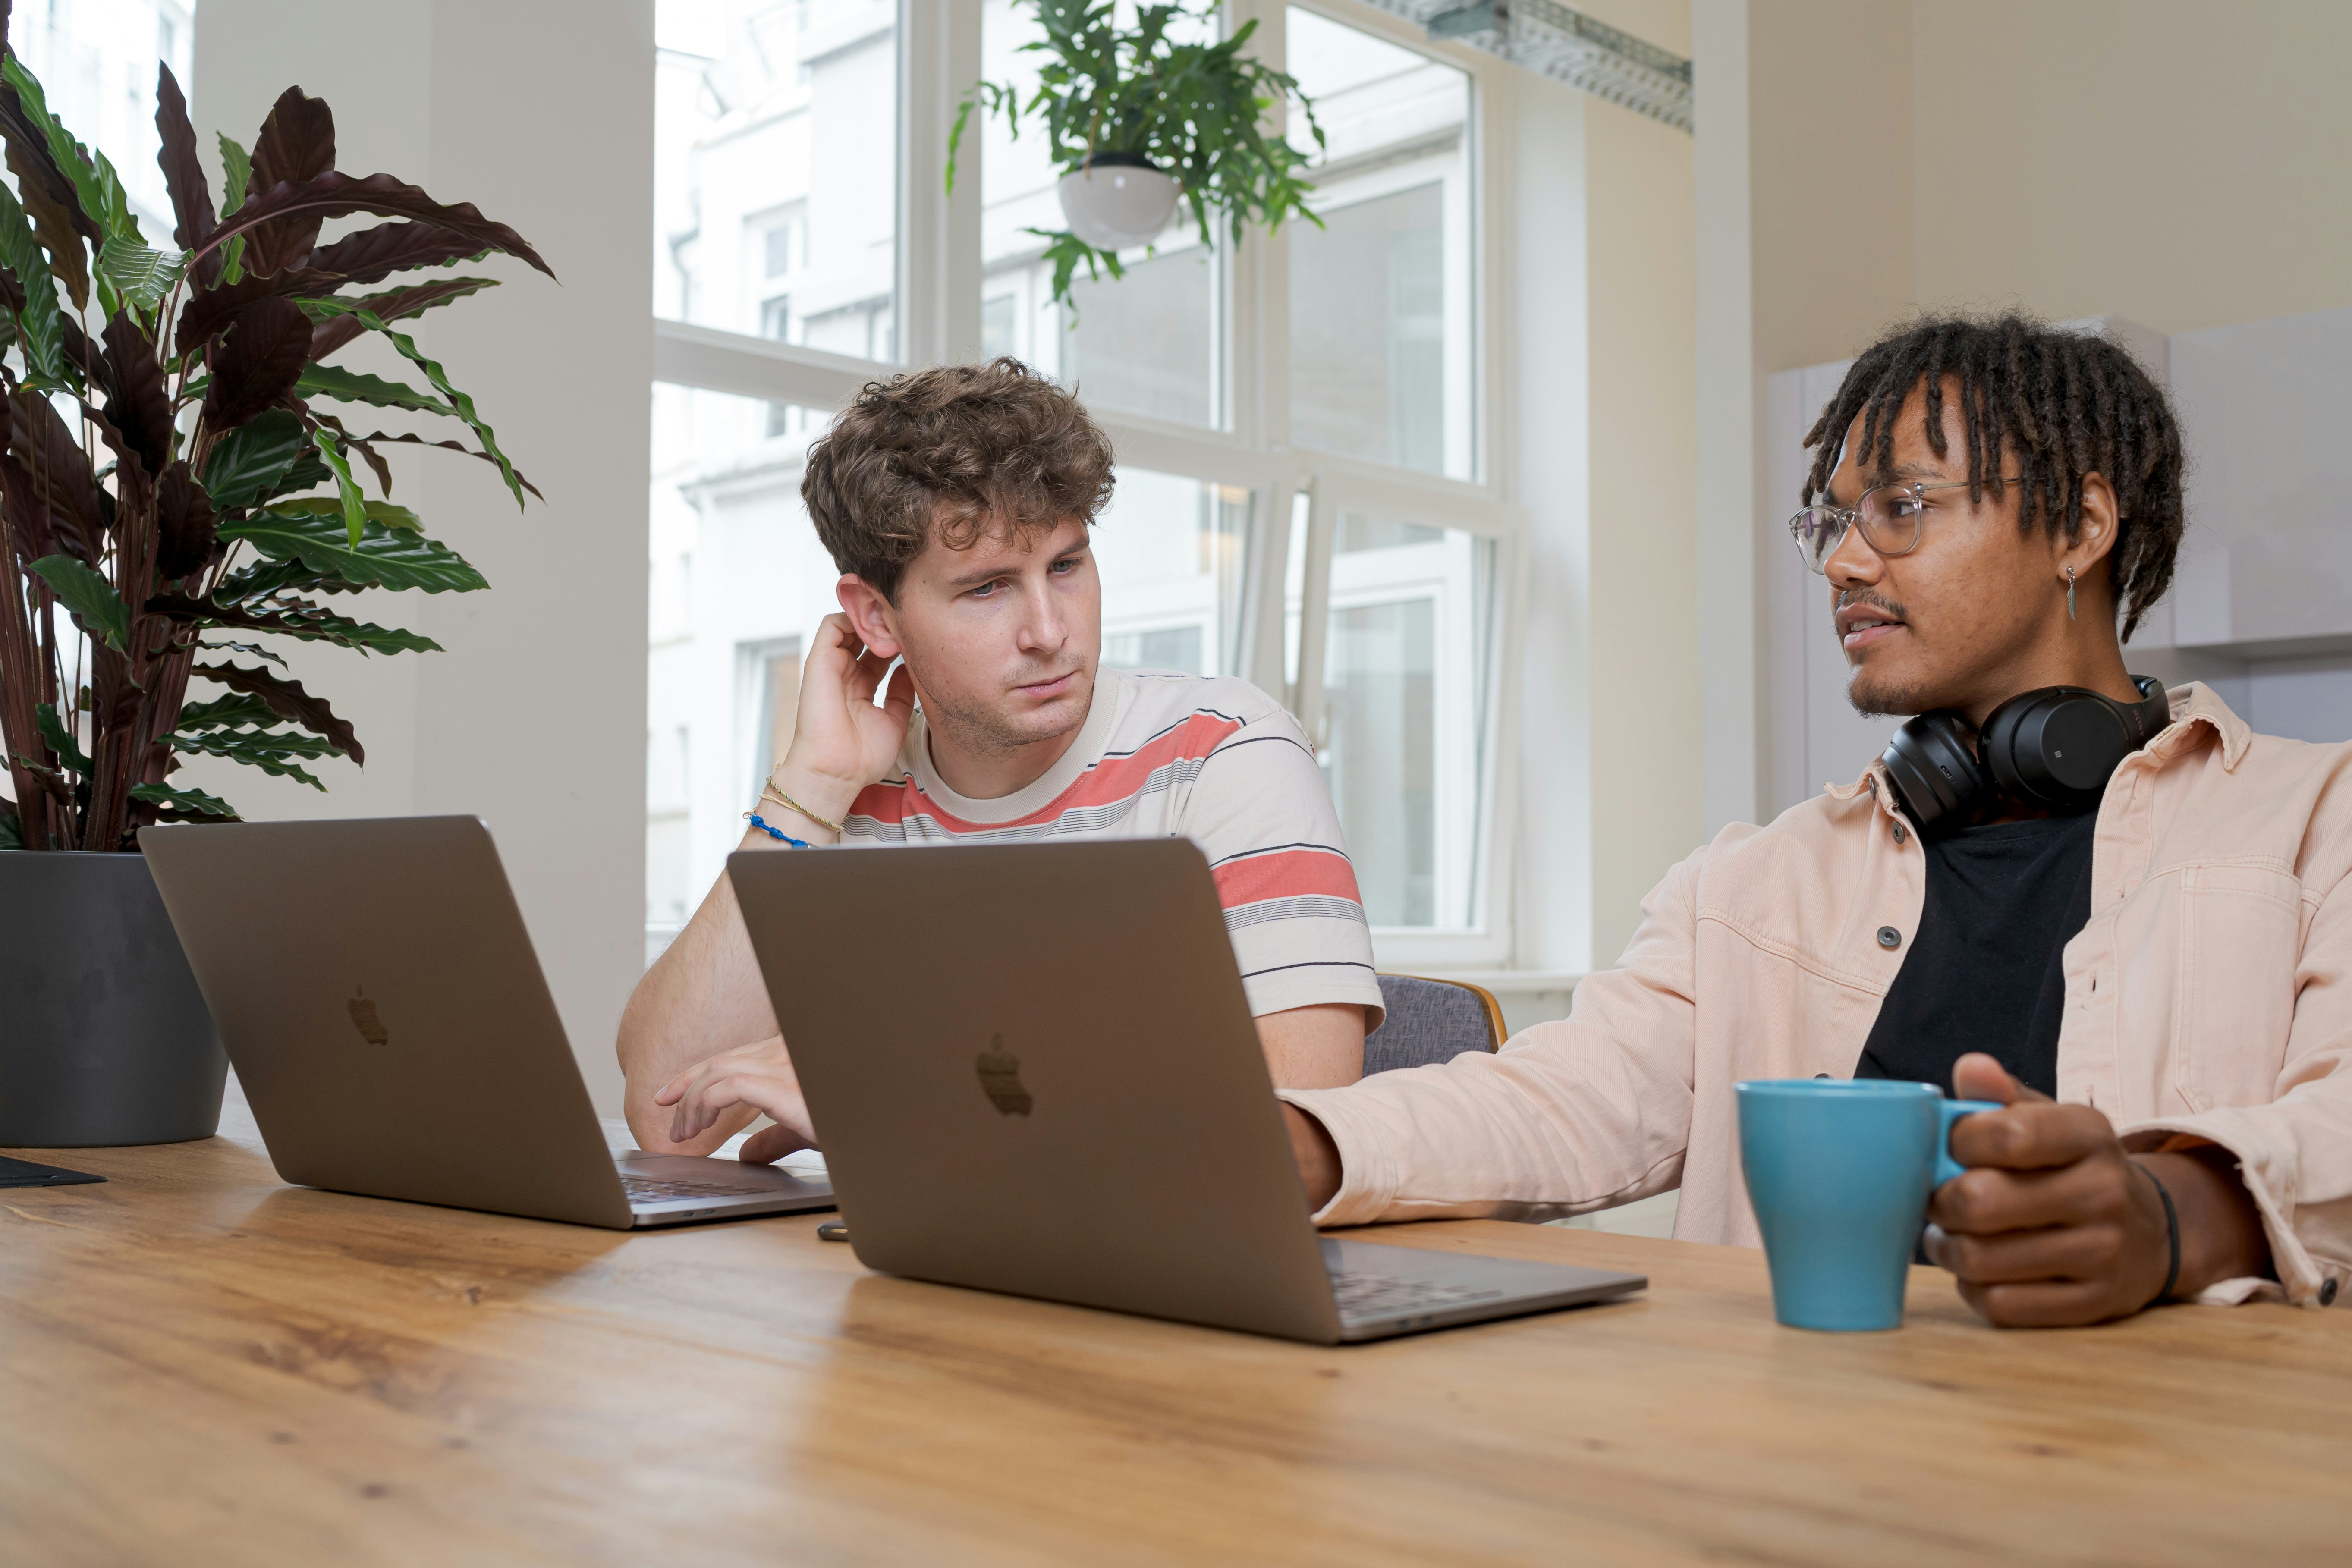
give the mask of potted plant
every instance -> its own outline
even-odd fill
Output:
[[[1188,206],[1204,245],[1214,247],[1213,211],[1237,241],[1249,220],[1275,227],[1292,216],[1320,224],[1306,200],[1313,186],[1303,176],[1311,161],[1286,139],[1265,132],[1267,112],[1288,97],[1296,100],[1318,150],[1325,135],[1294,79],[1242,52],[1257,26],[1254,18],[1222,42],[1175,42],[1171,30],[1214,37],[1217,0],[1194,12],[1180,3],[1139,5],[1132,28],[1118,26],[1118,0],[1031,0],[1045,36],[1023,48],[1044,56],[1035,89],[1024,100],[1015,84],[982,80],[965,96],[951,129],[946,182],[952,191],[957,151],[974,109],[1001,114],[1016,138],[1024,121],[1041,122],[1054,164],[1064,171],[1057,191],[1068,228],[1027,230],[1047,242],[1044,255],[1053,262],[1052,297],[1066,301],[1076,268],[1123,277],[1118,250],[1152,242],[1164,231],[1180,201]]]
[[[143,236],[114,168],[48,112],[40,85],[0,43],[0,140],[17,188],[0,191],[0,733],[14,798],[1,808],[0,916],[0,1146],[150,1142],[211,1135],[226,1065],[134,837],[144,824],[236,820],[228,802],[173,781],[184,756],[216,756],[323,788],[304,762],[364,753],[351,724],[289,673],[271,642],[287,637],[381,655],[436,649],[429,638],[342,615],[330,601],[366,588],[464,593],[488,584],[392,499],[387,444],[424,444],[467,452],[493,465],[520,506],[528,487],[469,400],[396,324],[492,285],[446,269],[498,250],[549,270],[520,236],[467,205],[445,205],[394,176],[338,172],[329,105],[293,88],[278,100],[250,150],[221,137],[222,185],[216,205],[177,82],[161,71],[155,115],[175,227],[168,244]],[[337,365],[337,353],[373,333],[415,369],[400,382]],[[368,428],[361,407],[456,420],[471,443]],[[321,244],[321,220],[356,215],[389,219]]]

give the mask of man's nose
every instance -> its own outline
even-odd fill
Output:
[[[1823,573],[1832,585],[1840,589],[1874,584],[1883,578],[1885,572],[1885,562],[1864,538],[1861,526],[1857,523],[1850,526],[1823,565]]]
[[[1024,652],[1057,652],[1067,640],[1067,627],[1062,606],[1044,582],[1035,582],[1024,584],[1024,611],[1019,630],[1019,645]]]

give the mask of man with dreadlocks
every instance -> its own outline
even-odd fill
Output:
[[[2018,317],[1922,319],[1863,353],[1806,441],[1818,449],[1791,531],[1810,567],[1822,574],[1861,712],[1915,715],[1864,778],[1795,806],[1767,826],[1732,826],[1666,875],[1618,966],[1580,984],[1570,1018],[1525,1030],[1499,1053],[1282,1098],[1319,1224],[1497,1215],[1528,1219],[1599,1209],[1679,1187],[1678,1237],[1757,1246],[1759,1238],[1736,1161],[1738,1079],[1889,1077],[1927,1081],[2004,1107],[1960,1121],[1949,1146],[1967,1171],[1933,1196],[1925,1247],[1987,1320],[2014,1326],[2097,1322],[2173,1299],[2331,1303],[2352,1267],[2352,749],[2256,736],[2201,683],[2166,691],[2128,675],[2120,644],[2168,587],[2183,526],[2181,440],[2163,391],[2114,342]]]

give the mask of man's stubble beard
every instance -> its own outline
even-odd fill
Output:
[[[982,703],[969,703],[952,695],[928,690],[922,699],[928,724],[950,731],[956,743],[976,753],[993,756],[1008,756],[1028,746],[1060,738],[1082,727],[1090,710],[1095,689],[1094,670],[1080,667],[1088,677],[1086,691],[1087,700],[1067,721],[1051,729],[1025,730],[1007,722],[994,707]]]

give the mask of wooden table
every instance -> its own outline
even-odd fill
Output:
[[[110,1184],[0,1191],[0,1563],[35,1564],[674,1563],[1433,1563],[1679,1562],[1832,1563],[2344,1562],[2352,1535],[2352,1316],[2278,1308],[2176,1309],[2092,1331],[2000,1334],[1977,1323],[1936,1271],[1915,1270],[1910,1326],[1898,1333],[1830,1337],[1775,1327],[1758,1253],[1488,1222],[1393,1228],[1381,1240],[1645,1270],[1654,1289],[1633,1302],[1342,1350],[1316,1348],[874,1277],[799,1216],[630,1236],[287,1188],[248,1137],[152,1149],[23,1153],[108,1175]]]

